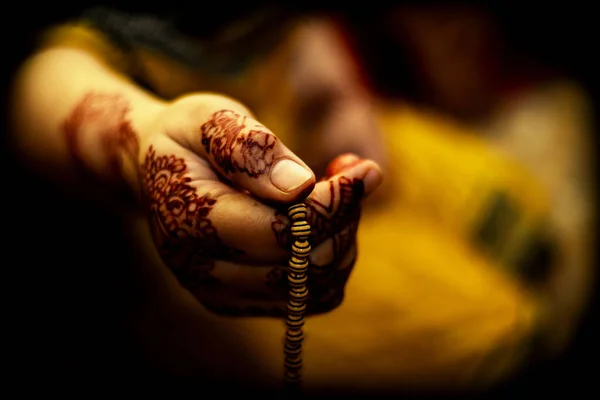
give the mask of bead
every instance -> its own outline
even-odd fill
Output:
[[[308,269],[308,259],[294,256],[293,255],[288,263],[290,267],[290,271],[291,271],[296,274],[300,274],[305,273]]]
[[[301,203],[302,204],[297,204],[292,206],[288,208],[288,215],[289,217],[292,221],[305,220],[307,216],[307,210],[305,205]]]
[[[287,327],[290,329],[294,329],[294,330],[298,329],[302,329],[302,328],[304,325],[304,320],[301,315],[300,318],[295,320],[289,319],[286,322]]]
[[[305,272],[304,270],[307,269],[309,263],[307,258],[301,257],[292,256],[289,261],[288,265],[293,268],[296,269],[302,269],[303,271],[301,272]]]
[[[288,301],[288,305],[294,306],[295,307],[299,307],[304,305],[304,306],[306,305],[304,301],[298,301],[292,298],[289,298]]]
[[[308,256],[311,250],[311,247],[308,241],[304,240],[303,241],[297,240],[299,241],[295,241],[292,245],[292,254],[295,256],[300,258]]]
[[[287,320],[290,321],[296,321],[303,318],[303,316],[299,315],[289,315]]]
[[[311,228],[307,221],[296,221],[292,223],[291,231],[292,235],[296,237],[309,237]]]
[[[308,297],[308,290],[305,285],[304,287],[297,288],[293,288],[293,289],[289,291],[290,298],[297,302],[304,302]]]
[[[291,256],[290,259],[289,265],[292,265],[298,268],[305,267],[305,266],[308,267],[308,258],[306,257],[301,257]]]
[[[288,282],[291,287],[300,287],[306,284],[308,278],[306,273],[294,273],[290,272],[289,274],[288,272]]]
[[[301,354],[302,350],[302,347],[297,345],[293,345],[289,343],[286,343],[284,347],[284,351],[286,355],[286,357],[297,357]]]
[[[302,365],[302,361],[300,357],[288,358],[286,357],[284,363],[285,361],[285,367],[289,369],[290,370],[297,370],[301,369]]]
[[[295,267],[290,265],[288,269],[293,273],[297,275],[301,275],[303,274],[305,275],[308,269],[308,266],[305,266],[298,268]]]
[[[305,312],[306,308],[306,304],[298,305],[291,304],[291,302],[290,301],[287,305],[288,312],[295,315],[301,315]]]
[[[288,329],[286,333],[286,339],[288,343],[292,343],[293,344],[302,342],[304,338],[302,329],[297,329],[291,330],[293,329]]]

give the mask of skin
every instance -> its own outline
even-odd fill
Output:
[[[115,205],[114,212],[144,214],[156,249],[164,266],[174,274],[183,290],[187,290],[206,308],[218,314],[283,316],[287,299],[283,272],[289,255],[289,224],[284,211],[289,204],[305,199],[309,209],[308,219],[313,227],[310,290],[309,313],[327,312],[340,304],[345,283],[356,258],[355,236],[360,214],[360,204],[381,182],[381,172],[375,161],[355,159],[350,164],[334,159],[329,176],[317,183],[313,172],[267,128],[257,121],[246,107],[225,96],[194,93],[169,101],[155,98],[107,67],[99,60],[79,50],[54,47],[32,56],[22,67],[15,82],[12,101],[13,146],[23,154],[23,161],[58,184],[73,185],[97,200]],[[294,161],[309,173],[288,192],[274,185],[271,175],[279,161]]]

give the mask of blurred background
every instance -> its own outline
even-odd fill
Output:
[[[10,46],[5,67],[8,86],[13,69],[35,48],[43,31],[86,16],[134,62],[122,67],[143,85],[168,99],[193,90],[217,90],[241,99],[319,173],[334,154],[352,150],[380,161],[386,172],[385,185],[366,207],[359,239],[361,257],[341,310],[308,323],[314,345],[307,344],[307,365],[313,365],[315,388],[327,388],[326,380],[336,389],[378,393],[397,388],[410,391],[485,388],[482,395],[551,394],[558,390],[597,390],[593,381],[597,345],[594,324],[598,307],[596,277],[596,203],[597,95],[593,49],[598,34],[592,11],[563,3],[524,7],[512,2],[499,5],[428,1],[424,2],[371,2],[354,7],[293,2],[284,7],[254,1],[233,7],[225,13],[197,8],[137,7],[115,3],[37,6],[36,12],[15,8],[11,30],[4,32]],[[124,282],[132,277],[113,278],[119,266],[113,255],[127,252],[122,237],[101,245],[105,252],[91,260],[88,255],[98,253],[93,236],[72,239],[71,246],[105,272],[98,275],[76,269],[82,260],[58,250],[65,243],[45,238],[38,255],[20,256],[11,268],[30,294],[9,300],[24,357],[16,370],[30,379],[49,374],[49,367],[68,373],[81,369],[92,375],[109,367],[117,377],[131,370],[161,375],[162,369],[148,366],[129,333],[120,332],[123,319],[136,318],[122,304],[136,303]],[[208,62],[192,68],[193,52],[168,52],[163,44],[141,42],[102,24],[103,7],[155,16],[173,22],[185,36],[202,46]],[[46,201],[47,215],[19,216],[13,236],[15,249],[25,240],[31,248],[31,223],[53,226],[76,206],[32,178],[14,173],[14,155],[5,155],[7,182],[24,191],[42,191],[55,199]],[[257,339],[253,343],[257,358],[279,351]],[[99,212],[93,220],[100,232],[115,221]],[[265,336],[277,344],[278,326],[262,322]],[[51,273],[40,266],[51,261],[64,267]],[[74,297],[87,305],[84,313],[72,304]],[[31,199],[21,202],[23,208],[38,205]],[[75,287],[84,279],[85,289]],[[82,335],[64,335],[75,330]]]

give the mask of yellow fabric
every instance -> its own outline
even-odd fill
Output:
[[[509,198],[518,213],[518,220],[506,233],[497,255],[493,254],[502,265],[508,268],[522,249],[521,244],[543,226],[549,214],[549,200],[538,182],[520,165],[495,149],[475,132],[437,116],[399,106],[386,111],[382,116],[383,129],[388,132],[388,147],[394,160],[389,174],[396,192],[394,197],[414,213],[420,214],[422,219],[426,219],[478,247],[486,246],[474,237],[476,227],[482,223],[496,194],[501,193]]]

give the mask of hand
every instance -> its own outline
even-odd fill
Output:
[[[138,141],[123,138],[134,133],[127,129],[110,129],[120,132],[120,143],[129,143],[124,150],[137,154],[137,172],[129,174],[129,180],[138,190],[147,213],[154,244],[165,265],[172,270],[183,287],[187,289],[208,309],[221,314],[282,316],[286,311],[287,289],[286,267],[290,252],[289,222],[286,216],[287,205],[306,199],[313,248],[308,284],[310,292],[308,313],[328,311],[336,307],[341,301],[345,284],[356,257],[355,237],[360,213],[360,201],[379,185],[382,177],[377,163],[348,155],[333,161],[328,179],[317,183],[313,172],[268,129],[255,120],[246,108],[228,98],[212,95],[191,95],[170,103],[145,127],[139,126]],[[90,113],[99,121],[113,121],[118,112],[103,117]],[[95,108],[97,112],[112,110],[105,105]],[[83,113],[78,122],[87,117]]]

